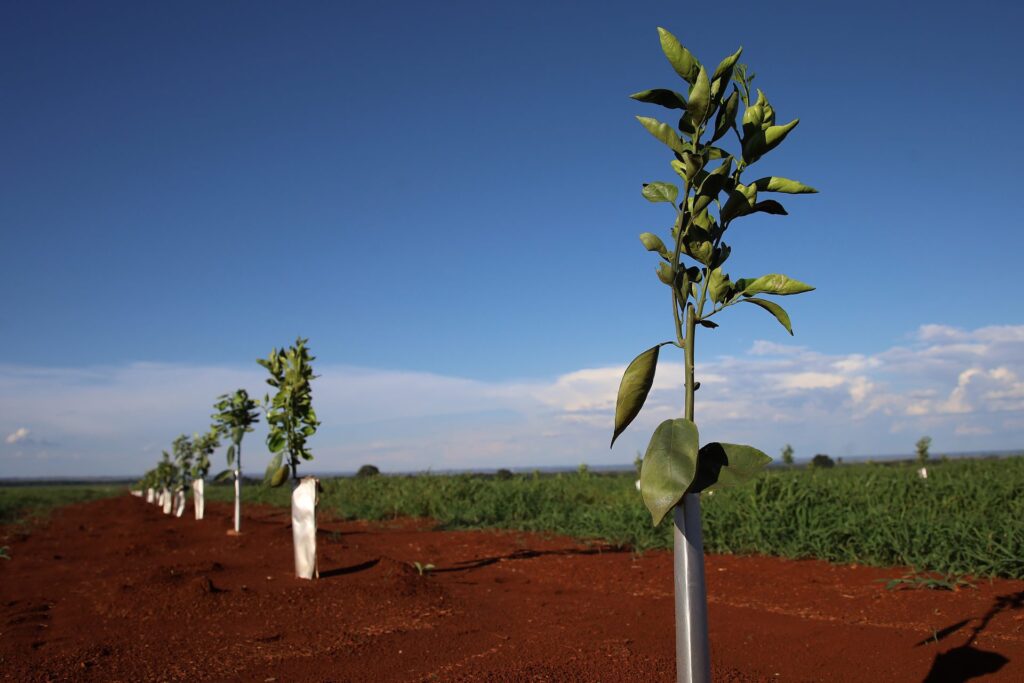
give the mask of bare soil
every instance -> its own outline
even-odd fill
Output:
[[[165,517],[155,506],[127,496],[62,508],[37,527],[3,530],[12,560],[0,560],[0,680],[20,681],[673,681],[672,555],[656,551],[639,556],[560,537],[510,532],[439,530],[419,519],[374,523],[334,521],[321,514],[319,537],[320,580],[302,581],[293,577],[289,517],[286,510],[253,506],[245,510],[242,536],[228,536],[231,510],[226,504],[207,504],[207,520]],[[888,590],[879,580],[901,576],[905,571],[759,557],[709,556],[706,564],[714,679],[718,681],[1024,681],[1024,581],[996,580],[958,591]],[[421,573],[412,563],[436,565]]]

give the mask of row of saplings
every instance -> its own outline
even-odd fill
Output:
[[[262,401],[251,398],[244,389],[220,396],[214,406],[213,422],[206,434],[180,435],[172,444],[172,455],[164,451],[156,467],[144,473],[138,495],[161,507],[165,514],[183,515],[186,507],[186,491],[192,490],[196,520],[202,520],[204,515],[204,484],[210,469],[210,458],[226,439],[228,443],[226,454],[228,468],[214,477],[215,482],[234,477],[234,534],[241,532],[241,458],[243,437],[259,420],[259,408],[263,409],[268,425],[267,445],[273,457],[264,480],[271,486],[280,486],[291,478],[294,486],[292,497],[292,525],[296,573],[299,578],[311,579],[318,576],[316,553],[316,512],[319,484],[315,477],[298,478],[299,461],[313,459],[306,442],[320,424],[312,405],[311,381],[314,377],[311,364],[314,359],[307,347],[307,339],[300,338],[288,349],[274,349],[267,358],[256,361],[270,373],[267,383],[277,390],[272,399],[269,394]]]

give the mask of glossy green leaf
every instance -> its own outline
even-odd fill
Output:
[[[736,52],[722,60],[711,77],[711,81],[715,81],[731,72],[742,52],[743,48],[741,46]]]
[[[686,101],[684,96],[677,92],[666,89],[653,89],[639,92],[630,95],[630,98],[642,102],[655,104],[672,109],[686,109]]]
[[[285,464],[276,470],[270,481],[270,486],[275,488],[280,486],[286,482],[290,473],[289,465]]]
[[[633,359],[625,371],[619,386],[616,405],[613,436],[611,440],[611,445],[640,412],[653,384],[661,344],[645,351]]]
[[[688,255],[701,263],[706,264],[710,262],[714,250],[710,235],[707,231],[696,225],[691,225],[684,235],[683,242],[683,251]]]
[[[213,481],[218,482],[222,482],[226,481],[232,477],[234,469],[227,469],[218,473],[214,476]]]
[[[725,301],[730,292],[732,284],[727,275],[722,272],[721,268],[714,268],[711,272],[708,282],[708,293],[716,304]]]
[[[754,298],[745,298],[741,300],[756,305],[766,310],[774,316],[784,328],[788,331],[791,336],[793,335],[790,318],[784,309],[774,302],[762,299]]]
[[[711,490],[739,485],[760,474],[772,459],[761,451],[750,446],[724,443],[712,442],[701,447],[698,453],[696,475],[686,493],[696,493],[707,489]]]
[[[283,458],[283,453],[278,453],[272,457],[265,471],[264,478],[264,483],[269,483],[275,473],[281,466]]]
[[[735,123],[738,108],[739,94],[735,89],[734,91],[719,109],[715,121],[714,132],[710,142],[718,140],[726,134]]]
[[[661,238],[649,232],[645,232],[640,235],[639,238],[644,246],[649,251],[656,252],[668,259],[669,253]]]
[[[674,184],[663,182],[653,182],[643,184],[642,194],[647,200],[655,203],[662,202],[666,202],[674,204],[679,192],[678,188]]]
[[[769,274],[757,278],[749,279],[741,279],[736,282],[736,291],[746,296],[751,296],[764,293],[776,295],[790,295],[813,291],[814,287],[781,274]]]
[[[692,121],[697,125],[703,124],[707,117],[709,112],[710,102],[710,84],[706,70],[702,65],[699,69],[697,77],[689,94],[689,100],[686,108]]]
[[[681,418],[663,421],[655,430],[643,459],[640,478],[641,495],[651,515],[653,524],[658,525],[664,517],[681,499],[695,477],[698,456],[699,438],[697,427],[692,421]]]
[[[731,156],[729,152],[720,148],[711,146],[704,147],[704,152],[706,152],[708,160],[724,159],[725,158]]]
[[[672,286],[674,281],[674,278],[671,266],[669,264],[662,262],[657,266],[656,273],[660,281],[667,285]]]
[[[687,49],[683,47],[675,36],[666,29],[659,27],[658,29],[662,50],[677,74],[689,83],[694,83],[701,67],[699,63]]]
[[[228,447],[226,455],[227,459],[227,464],[230,466],[234,464],[236,453],[236,449],[233,444]]]
[[[637,116],[636,118],[650,134],[674,151],[682,155],[686,149],[683,142],[672,127],[653,118]]]
[[[275,431],[270,434],[267,442],[268,448],[271,453],[280,453],[286,444],[286,438],[284,433]]]
[[[771,199],[758,202],[754,204],[749,213],[766,213],[774,215],[788,215],[788,213],[785,209],[782,204],[775,200],[769,200]]]
[[[773,192],[793,194],[816,193],[819,191],[814,188],[796,181],[781,177],[769,176],[757,180],[752,183],[760,192]]]
[[[730,193],[728,199],[721,209],[720,215],[723,225],[734,218],[740,216],[748,214],[752,211],[757,198],[757,188],[753,186],[746,186],[738,183]]]
[[[794,120],[782,126],[771,126],[764,130],[756,132],[744,141],[743,148],[743,158],[749,164],[753,163],[766,153],[778,146],[799,123],[799,118]]]

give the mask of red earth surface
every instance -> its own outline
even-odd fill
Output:
[[[45,523],[2,530],[12,559],[0,562],[0,679],[14,681],[674,681],[672,555],[664,550],[638,555],[560,537],[513,532],[437,530],[423,519],[376,523],[337,521],[322,513],[318,532],[320,580],[305,581],[294,578],[288,511],[254,505],[245,510],[242,536],[227,535],[231,511],[225,504],[208,504],[206,520],[169,517],[140,499],[126,496],[57,509]],[[902,576],[905,571],[761,557],[708,556],[706,563],[713,676],[716,681],[1024,681],[1024,581],[983,580],[961,591],[887,590],[882,580]],[[435,565],[421,573],[414,563]]]

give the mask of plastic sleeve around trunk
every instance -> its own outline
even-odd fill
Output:
[[[175,491],[174,498],[174,512],[175,516],[180,518],[183,514],[186,506],[186,496],[184,488],[180,488]]]
[[[200,479],[195,479],[192,483],[194,508],[195,510],[195,520],[202,520],[204,516],[204,480]]]
[[[309,579],[318,578],[318,572],[316,552],[316,509],[318,502],[318,480],[313,477],[305,477],[297,484],[292,495],[292,525],[296,574],[298,578]]]
[[[168,489],[164,488],[161,493],[161,501],[162,507],[164,514],[171,514],[172,510],[172,498],[170,493]]]
[[[146,502],[151,504],[155,502],[155,493],[153,488],[148,488],[146,492]]]

